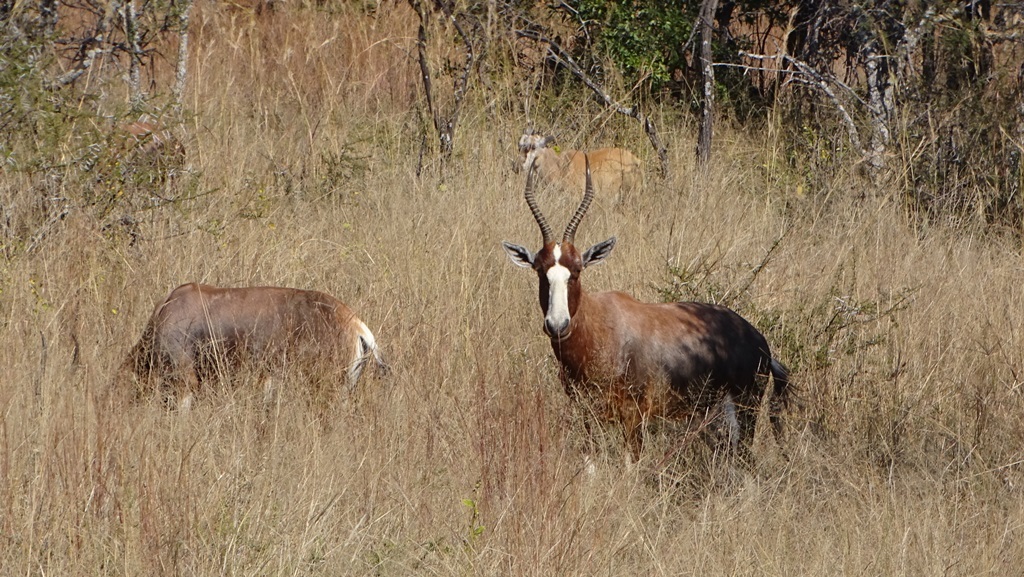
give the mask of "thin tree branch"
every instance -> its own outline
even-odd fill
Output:
[[[104,11],[98,18],[94,33],[82,41],[75,59],[76,63],[72,69],[50,82],[48,86],[49,90],[56,90],[75,81],[90,69],[97,56],[112,52],[112,49],[103,47],[106,41],[112,15],[117,13],[118,5],[116,0],[107,5]]]
[[[794,74],[786,82],[796,82],[820,90],[830,99],[840,115],[845,126],[846,126],[851,144],[857,152],[864,156],[868,153],[862,146],[858,130],[852,117],[829,84],[834,84],[850,89],[842,83],[834,80],[829,80],[808,64],[788,55],[782,55],[783,62],[795,66],[800,75]],[[776,56],[752,54],[744,51],[739,51],[740,56],[762,61],[776,58]]]
[[[602,100],[604,104],[619,113],[630,117],[637,118],[639,113],[635,107],[627,107],[622,105],[613,98],[599,85],[589,77],[568,53],[564,51],[558,43],[535,31],[523,29],[515,31],[517,36],[547,43],[555,57]]]
[[[659,158],[661,174],[664,178],[668,173],[668,167],[667,150],[661,141],[654,123],[636,107],[628,107],[621,104],[610,95],[597,83],[587,75],[569,54],[563,50],[558,43],[533,30],[525,29],[520,29],[515,31],[518,37],[530,39],[548,44],[554,57],[585,85],[595,93],[606,106],[623,115],[636,119],[641,123]]]

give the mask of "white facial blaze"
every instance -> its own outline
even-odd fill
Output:
[[[569,269],[559,263],[561,255],[560,245],[555,244],[553,254],[555,263],[546,273],[549,285],[548,309],[545,321],[550,326],[562,326],[569,322],[570,317],[568,305],[568,284],[571,274]]]

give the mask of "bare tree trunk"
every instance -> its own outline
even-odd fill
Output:
[[[701,31],[700,65],[703,79],[703,98],[701,108],[701,120],[696,151],[698,163],[702,165],[706,164],[710,158],[713,135],[714,97],[715,85],[712,50],[713,22],[717,5],[717,0],[702,0],[698,25]]]
[[[129,77],[130,103],[134,106],[138,105],[142,100],[140,74],[141,54],[136,14],[134,0],[125,0],[122,9],[122,15],[129,54]]]
[[[426,28],[427,15],[422,3],[417,0],[410,0],[411,5],[419,17],[417,44],[418,58],[426,103],[427,111],[435,128],[440,132],[441,121],[433,100],[434,93],[430,68],[426,48],[427,37]],[[439,134],[442,150],[446,149],[444,136]]]
[[[178,108],[182,106],[187,76],[187,72],[189,45],[189,24],[190,14],[193,4],[193,0],[184,0],[184,5],[179,20],[179,43],[175,79],[175,83],[173,89],[173,95],[175,103]]]
[[[485,38],[485,46],[491,46],[495,35],[495,30],[498,20],[497,0],[487,0],[487,16]]]
[[[476,61],[476,54],[473,41],[454,13],[451,5],[441,0],[434,0],[435,8],[444,14],[445,18],[456,30],[463,42],[466,52],[466,59],[460,76],[457,76],[453,82],[453,100],[450,115],[444,116],[435,100],[430,68],[426,49],[427,37],[426,25],[429,15],[420,0],[409,0],[411,7],[417,12],[420,21],[417,45],[421,76],[424,88],[427,107],[437,133],[441,151],[442,162],[447,162],[453,151],[455,133],[461,110],[468,87],[469,76]]]
[[[898,84],[905,90],[913,82],[919,82],[921,78],[927,75],[926,66],[922,65],[920,70],[915,70],[918,62],[927,63],[927,58],[924,54],[919,55],[918,51],[922,48],[922,41],[927,29],[936,17],[936,10],[934,6],[929,6],[924,12],[919,22],[914,26],[908,26],[907,30],[899,44],[896,53],[896,67]]]
[[[885,167],[885,161],[884,156],[891,139],[889,128],[890,113],[893,107],[893,88],[889,78],[889,67],[885,56],[879,55],[873,42],[864,47],[864,62],[868,92],[868,98],[867,107],[869,112],[872,128],[867,157],[872,179],[876,176],[878,171]]]
[[[1009,199],[1017,204],[1018,216],[1024,211],[1024,197],[1021,193],[1024,183],[1024,171],[1022,171],[1022,156],[1024,156],[1024,102],[1018,102],[1016,107],[1017,117],[1016,127],[1014,133],[1014,138],[1010,139],[1011,144],[1008,156],[1008,179],[1006,194]],[[1024,218],[1018,224],[1024,233]]]

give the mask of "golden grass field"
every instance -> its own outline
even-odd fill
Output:
[[[0,265],[0,575],[921,575],[1016,575],[1024,564],[1024,262],[1018,240],[913,218],[895,201],[898,185],[874,191],[851,170],[812,191],[786,167],[777,134],[748,135],[722,127],[706,174],[694,168],[694,126],[667,113],[660,121],[673,172],[663,181],[640,129],[580,101],[533,102],[529,119],[519,104],[520,84],[511,77],[496,93],[477,86],[460,124],[454,159],[443,173],[430,155],[421,178],[415,176],[421,136],[413,21],[406,7],[390,5],[374,17],[296,10],[255,17],[250,10],[206,7],[194,16],[195,41],[183,138],[190,173],[166,184],[170,195],[194,185],[196,197],[150,209],[137,201],[138,242],[85,208],[73,211],[40,245]],[[583,124],[595,140],[567,145],[628,145],[649,164],[644,187],[618,207],[598,199],[576,237],[585,246],[618,235],[616,253],[583,276],[589,290],[621,289],[653,302],[669,287],[682,297],[727,302],[761,329],[791,371],[797,395],[780,442],[760,430],[753,467],[721,465],[700,440],[670,426],[653,429],[642,462],[627,468],[619,432],[605,429],[595,475],[582,474],[581,423],[562,390],[536,301],[536,277],[509,264],[499,242],[505,239],[537,248],[539,233],[523,201],[515,144],[528,120]],[[394,371],[387,377],[368,370],[355,396],[336,403],[330,428],[320,427],[300,393],[304,383],[287,380],[268,433],[258,435],[263,390],[254,382],[201,397],[186,415],[149,400],[132,403],[107,393],[115,373],[159,299],[187,280],[231,286],[278,285],[323,290],[349,303],[374,331]],[[33,205],[29,177],[0,172],[0,196],[13,207]],[[539,199],[559,229],[578,198],[541,189]]]

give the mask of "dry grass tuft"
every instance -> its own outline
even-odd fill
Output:
[[[200,24],[186,153],[194,177],[162,184],[175,200],[134,212],[130,236],[81,208],[53,228],[38,251],[11,253],[0,269],[0,364],[0,566],[5,574],[472,574],[917,575],[1014,574],[1024,553],[1021,545],[1024,345],[1024,261],[1017,245],[960,231],[917,227],[886,199],[861,199],[856,180],[839,180],[810,195],[790,188],[769,160],[773,144],[726,134],[706,176],[695,175],[686,127],[667,128],[675,173],[667,183],[652,177],[626,207],[598,203],[579,229],[581,245],[618,235],[620,244],[607,265],[586,272],[589,289],[623,289],[650,301],[665,293],[729,303],[764,330],[780,358],[791,366],[799,395],[781,445],[762,434],[757,467],[739,472],[717,463],[702,444],[660,427],[639,467],[624,468],[619,433],[605,431],[594,476],[583,475],[579,416],[563,395],[535,299],[535,279],[506,262],[499,241],[539,242],[522,198],[522,176],[510,173],[525,115],[481,107],[466,114],[452,170],[415,179],[419,133],[412,107],[417,89],[408,11],[384,7],[368,21],[357,11],[330,19],[310,10],[247,18],[208,6]],[[242,386],[202,398],[188,415],[169,412],[157,402],[123,403],[107,386],[158,300],[183,281],[232,286],[267,284],[321,289],[349,303],[377,335],[394,370],[387,378],[363,378],[359,393],[334,406],[334,426],[324,432],[289,379],[268,431],[260,435],[261,389]],[[33,206],[33,188],[4,175],[1,191],[18,206]],[[564,222],[575,200],[540,191],[552,222]],[[638,134],[629,146],[647,153]]]

